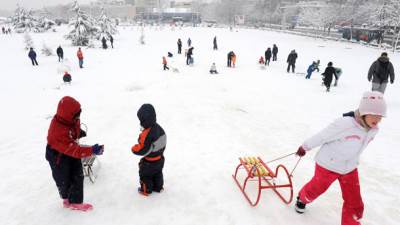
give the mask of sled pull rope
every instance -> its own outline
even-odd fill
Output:
[[[293,177],[293,174],[299,163],[302,158],[303,157],[299,157],[299,158],[296,163],[294,167],[290,173],[289,176],[292,177]]]
[[[296,154],[296,152],[292,153],[291,153],[287,155],[279,157],[270,161],[264,163],[266,163],[267,164],[272,162],[277,161],[290,156]]]
[[[298,152],[294,152],[289,154],[288,154],[277,158],[270,161],[266,162],[266,164],[276,161],[283,159],[292,155],[296,154]],[[293,169],[290,173],[289,176],[292,177],[293,177],[293,174],[299,163],[302,157],[300,157],[297,161]]]

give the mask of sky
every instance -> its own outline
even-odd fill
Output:
[[[15,9],[17,4],[27,9],[32,9],[43,8],[43,6],[48,6],[60,4],[66,4],[73,1],[74,0],[0,0],[0,10],[13,10]],[[79,0],[79,3],[83,4],[84,3],[88,3],[94,0]]]

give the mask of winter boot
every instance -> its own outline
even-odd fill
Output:
[[[302,202],[299,198],[299,197],[298,195],[297,200],[295,206],[295,211],[300,214],[304,213],[306,209],[306,204]]]
[[[164,188],[159,189],[161,190],[154,189],[156,190],[152,190],[155,192],[160,193],[164,191]]]
[[[69,200],[67,199],[63,199],[63,207],[65,208],[69,208],[70,206]]]
[[[140,187],[138,187],[138,193],[144,196],[148,196],[152,193],[149,193],[145,191],[142,191],[144,190]]]
[[[93,209],[93,206],[91,204],[85,203],[76,204],[74,203],[70,203],[68,208],[69,208],[73,210],[77,210],[87,212],[85,211],[89,211]]]

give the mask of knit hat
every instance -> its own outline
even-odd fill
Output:
[[[359,108],[360,116],[369,115],[377,115],[385,117],[386,115],[387,108],[386,103],[381,92],[375,91],[369,91],[364,93],[362,98],[360,102]]]

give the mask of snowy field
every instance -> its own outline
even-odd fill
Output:
[[[0,35],[0,58],[1,64],[0,87],[1,104],[0,169],[0,225],[63,224],[112,224],[185,225],[189,224],[232,225],[291,224],[303,225],[340,224],[342,201],[338,183],[334,183],[330,189],[316,201],[308,206],[308,212],[302,215],[295,213],[292,204],[284,205],[271,190],[264,190],[258,207],[250,207],[231,177],[240,156],[260,156],[266,161],[294,152],[303,141],[323,128],[344,112],[356,109],[363,92],[371,88],[366,78],[369,66],[382,52],[355,44],[334,42],[257,30],[241,30],[231,32],[227,29],[207,28],[160,29],[145,28],[145,45],[139,45],[140,30],[136,27],[120,28],[120,35],[115,36],[115,49],[101,50],[99,41],[96,49],[82,49],[85,57],[84,69],[79,69],[76,57],[76,48],[62,37],[68,32],[65,26],[55,33],[31,34],[38,54],[39,67],[33,67],[24,48],[23,35]],[[76,98],[82,105],[81,121],[88,126],[88,136],[80,141],[89,144],[100,143],[105,145],[105,154],[101,157],[97,182],[93,184],[85,180],[85,201],[94,204],[93,212],[84,213],[63,209],[47,162],[44,158],[48,126],[60,99],[66,94]],[[398,77],[394,85],[388,85],[385,95],[388,105],[388,116],[381,124],[381,131],[363,154],[359,168],[362,195],[365,205],[363,225],[394,225],[400,222],[399,194],[400,174],[399,162],[400,156],[400,85]],[[166,162],[164,170],[165,192],[145,198],[137,193],[139,157],[133,155],[130,149],[137,141],[140,127],[136,112],[143,103],[151,103],[155,106],[159,123],[169,136],[165,154]],[[329,94],[322,85],[320,73],[314,73],[309,81],[303,75],[286,73],[286,57],[293,48],[298,52],[297,72],[305,72],[312,61],[320,59],[322,73],[329,60],[344,70],[338,87],[332,87]],[[57,72],[60,66],[56,56],[47,57],[39,54],[43,43],[55,50],[60,43],[71,65],[72,85],[62,85],[62,75]],[[314,171],[314,149],[302,159],[293,176],[295,196],[299,190],[311,177]],[[186,67],[184,55],[176,55],[176,41],[180,37],[185,47],[188,36],[192,39],[194,50],[194,67]],[[278,60],[262,71],[257,62],[266,49],[275,43],[279,46]],[[169,51],[174,53],[173,59],[167,58],[171,65],[179,69],[179,73],[162,70],[162,57]],[[237,68],[226,68],[226,53],[232,49],[237,55]],[[388,53],[396,72],[400,73],[400,55]],[[293,156],[279,162],[292,169],[297,159]],[[209,75],[208,71],[212,62],[216,62],[220,75]],[[212,38],[217,35],[219,51],[212,51]]]

